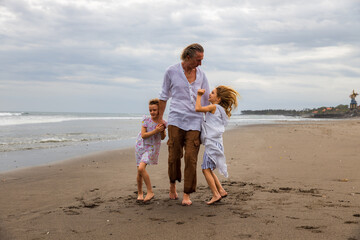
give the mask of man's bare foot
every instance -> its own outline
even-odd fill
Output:
[[[175,183],[170,183],[170,187],[169,196],[170,199],[174,200],[178,199],[178,195],[176,191],[176,187]]]
[[[143,201],[144,200],[143,193],[139,194],[138,193],[137,201]]]
[[[188,206],[192,204],[192,201],[190,199],[190,195],[185,193],[183,195],[182,205],[184,206]]]
[[[209,205],[214,204],[216,202],[220,201],[222,197],[220,196],[213,196],[211,200],[208,202],[206,203]]]
[[[149,201],[154,197],[154,193],[152,192],[148,192],[144,200],[144,202],[148,202]]]
[[[174,200],[178,199],[178,195],[177,192],[173,193],[170,192],[169,194],[169,198],[173,200]]]

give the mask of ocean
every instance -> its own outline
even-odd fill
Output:
[[[62,113],[40,112],[0,112],[0,172],[4,172],[21,168],[43,165],[50,163],[96,152],[127,148],[135,145],[135,141],[141,127],[141,121],[143,114],[125,114],[103,113]],[[235,115],[231,117],[227,130],[239,126],[258,124],[266,124],[307,121],[321,121],[317,119],[306,119],[298,117],[283,116],[277,115]]]

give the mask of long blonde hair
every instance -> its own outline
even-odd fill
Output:
[[[239,93],[235,90],[231,88],[226,86],[221,85],[217,87],[216,86],[217,95],[220,99],[220,101],[219,105],[223,107],[228,117],[231,117],[231,111],[237,107],[238,105],[238,103],[237,98],[240,97]]]

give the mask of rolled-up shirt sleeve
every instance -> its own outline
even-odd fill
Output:
[[[207,97],[202,97],[201,100],[202,106],[206,106],[210,104],[210,103],[207,96],[209,96],[210,92],[210,89],[208,81],[204,73],[204,81],[202,82],[201,89],[205,89],[205,93],[203,94]]]
[[[159,99],[165,101],[166,101],[171,97],[171,93],[170,89],[171,85],[171,81],[169,76],[169,72],[167,71],[164,76],[162,87],[161,91],[160,92]]]

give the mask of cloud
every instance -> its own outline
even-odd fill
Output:
[[[132,84],[142,82],[140,79],[130,78],[122,77],[120,78],[115,78],[111,80],[113,82],[123,84]]]
[[[357,0],[304,2],[299,0],[289,1],[282,0],[268,1],[236,1],[232,0],[216,1],[138,1],[50,0],[19,1],[3,0],[0,4],[0,86],[0,99],[2,103],[11,101],[11,104],[2,104],[0,110],[14,110],[27,108],[32,104],[30,89],[37,94],[33,105],[44,111],[71,108],[75,111],[70,99],[78,99],[76,95],[93,103],[91,111],[119,111],[117,102],[104,100],[104,106],[99,106],[101,99],[94,100],[91,96],[98,96],[106,99],[117,98],[117,90],[133,103],[133,109],[143,109],[141,104],[159,93],[165,69],[170,65],[177,63],[182,49],[190,43],[199,42],[205,47],[205,58],[202,65],[212,86],[224,81],[239,88],[243,96],[243,107],[262,109],[265,103],[268,108],[282,107],[286,108],[332,104],[334,100],[347,104],[349,92],[358,87],[360,56],[360,22],[358,16],[360,8]],[[66,96],[68,100],[61,101],[54,107],[45,105],[50,96],[44,92],[51,92],[56,88],[57,97]],[[15,97],[6,93],[13,91],[15,86],[20,86]],[[76,94],[68,95],[70,87]],[[33,86],[38,86],[40,90],[35,90]]]

